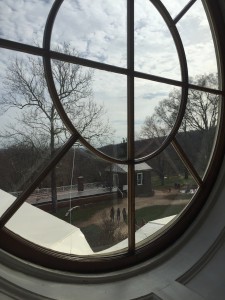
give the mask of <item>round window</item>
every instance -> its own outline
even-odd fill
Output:
[[[126,0],[110,1],[106,0],[88,1],[55,0],[49,1],[24,1],[23,7],[17,3],[6,2],[1,4],[5,17],[1,22],[1,34],[0,43],[1,81],[0,182],[0,200],[1,247],[18,256],[48,267],[69,271],[96,272],[121,268],[153,256],[167,247],[179,237],[198,213],[209,193],[220,164],[224,142],[221,133],[224,111],[221,99],[223,94],[221,85],[220,66],[217,62],[219,51],[213,41],[215,37],[211,32],[205,9],[208,1],[168,1]]]

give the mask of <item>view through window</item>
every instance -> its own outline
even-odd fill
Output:
[[[209,23],[201,0],[190,1],[104,0],[88,1],[57,0],[43,1],[17,1],[7,0],[0,2],[1,17],[0,24],[0,72],[1,80],[0,105],[1,109],[0,152],[0,224],[24,239],[42,247],[65,254],[96,256],[118,253],[131,253],[160,236],[178,220],[202,190],[214,150],[220,118],[220,90],[216,52]]]

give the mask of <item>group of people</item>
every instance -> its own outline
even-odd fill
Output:
[[[110,211],[110,217],[111,221],[113,221],[114,223],[115,219],[115,215],[116,217],[117,222],[120,222],[121,216],[121,209],[118,207],[116,211],[113,206]],[[126,222],[127,222],[127,215],[126,208],[123,208],[122,211],[123,221]]]

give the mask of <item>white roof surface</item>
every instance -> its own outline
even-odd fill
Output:
[[[93,252],[80,229],[34,206],[30,204],[25,202],[17,212],[13,216],[6,225],[6,227],[15,233],[28,240],[34,243],[50,249],[55,250],[61,252],[82,255],[86,255],[93,254]],[[2,215],[5,211],[15,199],[15,197],[1,190],[0,191],[0,215]]]
[[[115,245],[105,250],[98,252],[93,252],[80,229],[30,204],[25,202],[21,207],[6,224],[6,227],[20,236],[34,243],[53,250],[69,254],[86,255],[108,253],[126,248],[128,245],[128,240],[126,239]],[[135,232],[135,238],[137,243],[148,237],[160,229],[175,217],[175,215],[149,222]],[[8,207],[15,201],[15,197],[1,190],[0,191],[0,217]]]
[[[127,173],[128,171],[128,167],[127,165],[119,164],[113,164],[112,168],[110,169],[108,166],[107,168],[108,172],[110,170],[110,171],[118,173]],[[135,171],[139,171],[152,170],[152,169],[147,163],[143,162],[143,163],[136,164],[135,167]]]
[[[166,217],[161,219],[154,220],[147,223],[135,232],[135,239],[136,243],[138,243],[142,241],[160,229],[174,218],[177,215],[173,215],[173,216]],[[99,254],[108,253],[115,251],[121,250],[122,249],[128,247],[128,239],[126,239],[111,247],[100,252],[99,253]]]

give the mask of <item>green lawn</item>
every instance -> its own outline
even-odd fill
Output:
[[[156,206],[146,207],[136,210],[136,221],[138,225],[142,224],[142,219],[146,222],[177,214],[183,209],[185,205],[154,205]],[[106,243],[104,246],[104,241],[102,238],[103,228],[99,225],[93,224],[89,225],[81,228],[81,230],[85,236],[89,244],[92,248],[95,251],[99,251],[109,247],[116,243],[115,242],[111,244]],[[123,224],[122,222],[119,224]]]
[[[157,188],[159,190],[164,190],[169,188],[173,188],[175,183],[182,185],[180,186],[190,185],[194,185],[196,184],[192,177],[190,175],[188,179],[184,179],[184,177],[182,176],[170,176],[164,179],[164,185],[162,186],[160,181],[159,176],[152,176],[152,185],[153,189]]]
[[[71,212],[71,222],[74,223],[79,222],[86,221],[92,217],[95,213],[104,209],[109,208],[109,210],[112,205],[116,205],[118,202],[118,200],[114,200],[110,201],[106,200],[108,201],[105,201],[97,203],[85,205],[83,205],[75,209]],[[56,214],[53,214],[57,217],[66,221],[69,221],[70,216],[68,215],[67,217],[65,216],[69,209],[69,205],[68,207],[60,208],[58,210]]]
[[[140,222],[143,218],[146,222],[153,220],[165,217],[179,213],[184,207],[186,205],[184,204],[180,205],[158,205],[146,207],[141,208],[136,210],[136,218],[137,222]],[[84,206],[80,206],[80,207],[73,210],[71,214],[71,222],[74,224],[87,221],[89,219],[96,213],[102,210],[108,208],[109,210],[111,206],[116,204],[112,202],[114,201],[104,201],[106,202],[97,203]],[[70,216],[65,216],[69,208],[67,207],[65,208],[60,208],[55,215],[59,218],[69,222],[69,220]]]
[[[158,205],[147,207],[141,208],[137,210],[136,211],[136,220],[139,224],[143,218],[146,222],[162,218],[169,216],[178,214],[185,206],[185,204],[183,205]]]

